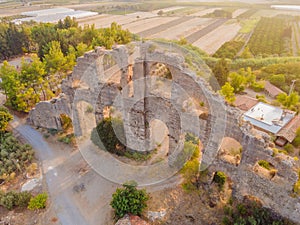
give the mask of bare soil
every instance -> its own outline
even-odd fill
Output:
[[[145,211],[145,217],[148,210],[149,211],[154,211],[154,212],[166,210],[167,213],[163,219],[152,222],[153,225],[165,224],[180,225],[199,224],[204,225],[221,224],[222,219],[224,215],[223,210],[224,205],[226,204],[231,196],[231,191],[227,183],[224,188],[225,191],[221,191],[216,184],[212,184],[209,186],[200,186],[199,190],[188,193],[182,189],[181,184],[173,188],[169,188],[151,193],[151,198],[148,202],[148,207]]]

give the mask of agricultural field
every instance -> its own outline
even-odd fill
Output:
[[[291,40],[292,44],[292,48],[293,56],[295,56],[299,55],[300,51],[300,26],[299,22],[294,22],[292,25],[292,38]]]
[[[205,9],[198,12],[194,13],[189,16],[192,16],[201,17],[206,15],[210,13],[212,13],[216,10],[221,10],[221,8],[207,8],[209,9]]]
[[[283,18],[279,18],[262,18],[258,23],[249,41],[248,45],[252,54],[256,56],[259,55],[289,55],[291,50],[290,49],[290,43],[291,39],[292,31],[291,27],[286,25],[290,23],[287,19]]]
[[[242,8],[240,9],[235,10],[232,14],[232,18],[236,18],[241,15],[247,11],[249,10],[247,9]]]
[[[185,22],[169,28],[163,31],[150,36],[150,38],[156,38],[175,39],[180,39],[181,37],[185,37],[193,33],[206,27],[214,21],[214,19],[206,18],[194,18]]]
[[[129,30],[130,32],[135,33],[140,33],[143,31],[159,26],[177,19],[177,17],[156,17],[152,18],[141,20],[136,21],[129,24],[126,24],[122,26],[124,28]]]
[[[260,10],[256,10],[256,14],[255,12],[252,16],[253,18],[262,17],[274,17],[278,15],[285,15],[296,16],[300,16],[300,11],[284,10],[268,9],[262,9]]]
[[[232,23],[230,24],[225,24],[217,28],[211,32],[207,34],[192,44],[203,50],[209,54],[212,54],[216,52],[224,43],[233,39],[237,34],[241,26],[237,23]]]

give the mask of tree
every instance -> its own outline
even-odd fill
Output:
[[[238,93],[242,92],[245,88],[246,78],[243,76],[235,72],[232,73],[231,72],[229,76],[230,84],[234,89],[234,93]]]
[[[46,69],[51,73],[54,73],[62,71],[66,63],[66,58],[65,58],[61,49],[60,44],[58,41],[52,41],[48,44],[49,48],[49,53],[44,56],[44,61],[46,65]]]
[[[280,103],[285,107],[289,109],[294,109],[299,101],[299,96],[296,92],[292,92],[289,96],[285,93],[283,93],[279,94],[276,98],[276,100]]]
[[[13,117],[6,108],[5,108],[1,106],[0,107],[0,134],[4,132],[5,132],[6,128],[7,128],[8,124],[13,118]]]
[[[213,68],[212,71],[218,82],[220,86],[222,86],[226,83],[229,73],[229,69],[227,63],[227,61],[223,58],[219,60]]]
[[[123,188],[118,188],[114,194],[112,196],[112,200],[110,204],[115,211],[115,215],[116,219],[122,218],[125,214],[129,213],[135,215],[141,215],[142,212],[147,206],[146,202],[149,198],[149,196],[144,189],[142,190],[137,190],[136,186],[138,185],[134,182],[126,184],[123,184]]]
[[[10,64],[6,61],[4,61],[2,66],[0,69],[0,77],[2,80],[2,82],[0,82],[0,86],[3,91],[4,89],[4,94],[5,94],[8,101],[8,104],[13,107],[17,106],[16,105],[16,102],[17,94],[19,87],[18,77],[19,75],[17,71],[14,66],[8,65]]]
[[[229,82],[226,82],[224,86],[223,85],[220,92],[223,97],[224,95],[225,100],[231,104],[235,101],[234,89],[230,84]]]

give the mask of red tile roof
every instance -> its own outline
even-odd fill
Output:
[[[285,92],[282,91],[282,90],[272,84],[268,81],[265,81],[265,88],[264,88],[267,93],[268,91],[268,93],[271,97],[275,97],[280,94]]]
[[[287,141],[291,142],[295,139],[297,130],[300,126],[300,116],[295,116],[292,120],[277,133],[277,136],[285,138]]]
[[[246,95],[238,95],[237,94],[236,99],[234,103],[235,106],[244,111],[247,111],[252,108],[252,107],[258,103],[258,100],[254,98],[250,97]]]

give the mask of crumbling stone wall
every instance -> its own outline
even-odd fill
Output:
[[[241,198],[246,195],[256,196],[268,207],[296,222],[300,220],[300,198],[291,197],[293,185],[298,178],[294,170],[295,162],[293,158],[281,155],[273,157],[273,152],[268,147],[268,139],[258,138],[252,132],[249,124],[243,124],[240,120],[241,114],[239,110],[226,105],[221,97],[212,91],[207,82],[192,71],[188,69],[182,56],[159,48],[149,50],[153,43],[138,43],[130,50],[125,46],[119,46],[111,50],[99,48],[89,52],[78,59],[72,75],[65,80],[62,85],[63,95],[51,101],[39,103],[29,114],[29,120],[33,125],[47,128],[62,129],[59,115],[63,113],[69,115],[73,120],[74,129],[77,136],[83,136],[83,125],[79,115],[77,106],[79,102],[84,101],[94,107],[95,119],[99,122],[103,117],[103,111],[106,106],[113,106],[121,109],[125,127],[127,143],[132,149],[141,150],[148,150],[147,141],[150,135],[148,126],[152,119],[160,119],[165,123],[169,132],[170,154],[183,139],[182,132],[192,132],[198,135],[204,146],[203,155],[201,164],[203,168],[207,167],[211,176],[217,171],[224,171],[233,183],[233,193],[236,197]],[[155,63],[162,63],[168,68],[172,75],[172,83],[169,97],[157,95],[146,80],[150,77],[150,70]],[[217,157],[221,139],[225,136],[232,137],[241,143],[243,150],[240,164],[236,166],[221,160]],[[263,178],[254,172],[253,168],[258,160],[265,160],[271,163],[277,171],[276,175],[271,179]],[[208,112],[208,117],[203,117],[196,113],[184,112],[183,107],[186,97],[191,98],[197,102],[204,104]],[[124,96],[122,101],[116,103],[115,99],[120,95]],[[109,66],[107,58],[112,59]],[[130,88],[134,89],[130,95]],[[207,72],[207,67],[202,69]]]

